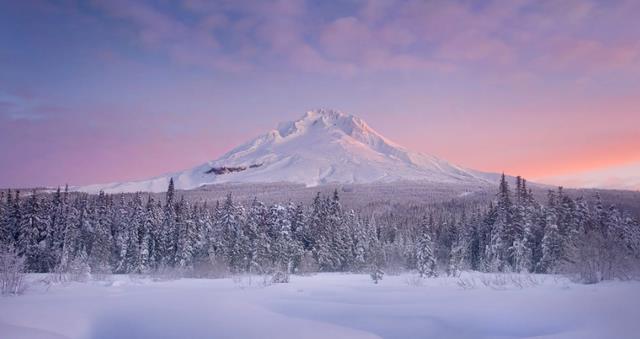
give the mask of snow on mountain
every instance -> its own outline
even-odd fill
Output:
[[[440,183],[467,183],[472,184],[494,182],[497,176],[465,169],[433,156],[410,151],[382,136],[358,117],[335,110],[322,109],[307,112],[301,119],[280,124],[277,128],[230,151],[219,158],[191,169],[140,181],[85,186],[77,189],[82,191],[129,192],[142,191],[161,192],[166,190],[169,179],[173,178],[178,189],[192,189],[203,185],[222,183],[244,183],[289,182],[315,186],[330,183],[358,183],[391,182],[403,180],[415,180]]]

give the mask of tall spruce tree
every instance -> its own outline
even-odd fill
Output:
[[[433,244],[431,238],[431,222],[426,218],[424,218],[419,228],[419,235],[416,246],[417,269],[420,276],[423,277],[437,277],[438,275],[436,260],[433,251]]]

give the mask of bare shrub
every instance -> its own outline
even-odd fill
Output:
[[[527,287],[527,281],[523,280],[521,275],[519,274],[509,274],[507,277],[512,286],[519,288],[517,289],[522,289],[526,287]]]
[[[303,256],[302,256],[298,265],[295,273],[303,275],[308,275],[319,271],[320,269],[315,260],[311,252],[310,251],[306,251]]]
[[[374,284],[378,284],[382,279],[385,273],[385,272],[375,265],[373,265],[370,269],[370,276]]]
[[[285,271],[283,271],[279,270],[279,271],[274,272],[271,277],[271,282],[274,283],[288,283],[290,279],[289,274]]]
[[[88,281],[91,277],[91,271],[86,254],[82,253],[74,258],[69,264],[67,270],[67,276],[70,281],[80,282],[84,282]]]
[[[464,278],[460,277],[456,282],[457,285],[461,288],[465,290],[468,290],[477,288],[477,281],[472,277],[468,278]]]
[[[527,273],[525,275],[524,273],[524,278],[528,285],[529,286],[536,286],[541,285],[545,282],[545,277],[543,276]]]
[[[493,274],[484,274],[480,276],[480,282],[486,287],[496,290],[504,290],[512,288],[521,289],[537,286],[543,283],[544,278],[528,273],[495,273]],[[466,282],[465,282],[460,279],[457,284],[463,288]],[[475,283],[473,285],[475,288]]]
[[[26,287],[25,280],[24,264],[25,262],[24,258],[18,255],[16,251],[12,248],[5,248],[0,251],[0,293],[3,295],[18,295],[23,293]]]
[[[495,290],[503,290],[507,289],[508,281],[506,274],[497,273],[495,274],[485,274],[480,277],[480,280],[485,287],[491,288]]]
[[[270,286],[274,283],[271,274],[265,274],[258,275],[250,274],[237,274],[232,276],[231,278],[234,283],[239,286],[240,289],[257,288],[264,288]]]
[[[183,272],[173,267],[166,266],[162,266],[157,268],[154,272],[149,275],[155,281],[163,281],[176,280],[182,277]]]
[[[203,260],[195,262],[191,274],[192,277],[197,278],[215,278],[213,279],[228,277],[230,274],[230,270],[227,264],[220,260]]]
[[[417,287],[424,285],[424,279],[418,275],[414,274],[410,275],[405,278],[405,283],[410,286]]]

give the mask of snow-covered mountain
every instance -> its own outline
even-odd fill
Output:
[[[129,192],[142,191],[161,192],[166,190],[169,179],[173,178],[177,189],[191,189],[210,184],[237,182],[244,183],[291,182],[313,186],[331,183],[367,183],[412,180],[440,183],[455,183],[484,184],[496,181],[497,175],[465,169],[433,156],[410,151],[384,137],[370,127],[361,118],[334,110],[321,109],[307,112],[301,119],[280,124],[277,128],[234,149],[217,159],[187,170],[140,181],[94,185],[79,187],[79,191],[96,192],[102,189],[106,192]]]

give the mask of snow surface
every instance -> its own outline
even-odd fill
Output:
[[[161,282],[118,276],[107,282],[74,283],[53,286],[47,290],[39,284],[22,296],[0,298],[0,338],[7,338],[238,338],[478,338],[637,338],[640,331],[640,310],[637,306],[640,282],[609,282],[593,285],[579,285],[552,276],[533,276],[536,283],[519,288],[515,283],[486,286],[479,281],[491,281],[493,275],[464,272],[462,279],[442,278],[422,280],[410,275],[387,276],[376,286],[367,275],[343,274],[319,274],[312,276],[293,276],[291,283],[263,286],[261,277],[211,280],[186,279]],[[457,283],[462,280],[476,283],[469,289],[463,289]]]
[[[385,138],[366,124],[362,119],[339,111],[325,109],[307,112],[301,119],[280,124],[277,128],[234,149],[217,159],[188,170],[141,181],[84,186],[75,189],[93,193],[103,190],[108,193],[144,191],[161,192],[166,190],[169,179],[173,177],[177,189],[191,189],[209,184],[289,182],[315,186],[330,183],[358,183],[391,182],[402,180],[416,180],[440,183],[485,183],[496,180],[497,176],[462,168],[430,155],[413,152]],[[217,175],[206,172],[215,167],[246,167],[243,171]]]

